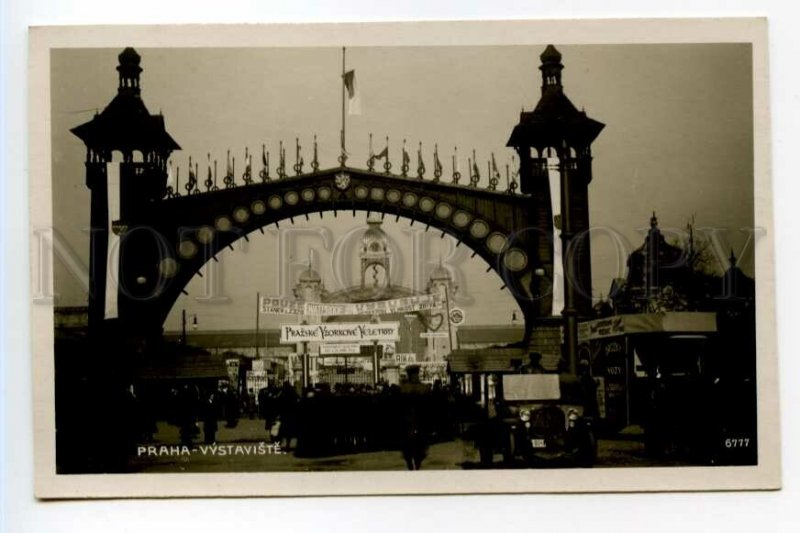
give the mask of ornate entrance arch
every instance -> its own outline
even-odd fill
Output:
[[[436,155],[433,178],[426,178],[421,160],[416,176],[409,176],[406,157],[400,174],[393,174],[387,160],[383,173],[375,169],[372,158],[365,169],[352,168],[342,156],[337,167],[320,170],[315,142],[311,172],[304,172],[299,153],[293,176],[286,175],[283,153],[277,177],[271,179],[265,167],[256,177],[249,165],[238,181],[233,172],[227,172],[220,188],[210,177],[199,185],[196,168],[182,191],[167,187],[167,162],[172,151],[180,148],[166,131],[162,115],[150,115],[141,99],[139,82],[141,57],[130,47],[119,54],[119,92],[102,113],[72,130],[87,145],[87,186],[92,190],[89,319],[92,334],[99,334],[113,323],[104,317],[109,232],[119,235],[118,318],[113,321],[115,331],[134,337],[159,338],[166,315],[191,278],[222,249],[262,227],[296,217],[335,216],[341,211],[366,211],[408,218],[452,236],[486,260],[515,298],[525,318],[525,338],[530,340],[537,318],[551,315],[552,302],[546,282],[553,274],[553,217],[545,151],[555,150],[560,162],[562,237],[569,261],[564,316],[573,323],[591,308],[588,240],[574,238],[588,228],[588,184],[591,179],[591,143],[604,126],[573,107],[561,89],[561,55],[550,45],[542,55],[542,96],[535,110],[523,113],[507,144],[520,154],[519,192],[515,181],[509,181],[507,190],[498,190],[499,176],[495,170],[486,188],[479,187],[478,175],[444,177]],[[109,229],[108,165],[115,150],[123,154],[119,166],[120,216]]]

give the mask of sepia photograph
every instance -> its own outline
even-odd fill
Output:
[[[67,44],[40,27],[34,60],[46,89],[45,126],[37,130],[49,167],[30,209],[50,214],[31,228],[33,319],[47,334],[35,354],[38,497],[101,496],[458,493],[600,490],[637,490],[625,480],[639,479],[641,491],[780,487],[777,402],[763,387],[776,379],[771,221],[765,113],[764,27],[752,19],[745,39],[708,20],[723,36],[657,42],[578,38],[579,31],[544,40],[509,23],[490,24],[485,31],[511,35],[492,43],[470,42],[464,24],[421,26],[421,40],[402,27],[401,38],[376,38],[381,25],[343,41],[328,37],[306,42],[245,39],[270,27],[248,28],[238,40],[202,39],[197,26],[170,43],[131,31],[126,42]],[[453,42],[429,37],[452,28]]]

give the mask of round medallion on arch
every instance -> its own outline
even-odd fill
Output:
[[[191,258],[195,256],[197,252],[197,245],[193,242],[188,240],[184,240],[179,243],[178,248],[178,252],[181,257],[185,259]]]
[[[251,211],[256,215],[263,215],[266,211],[266,206],[264,202],[260,200],[255,200],[251,205]]]
[[[424,197],[420,199],[419,204],[420,209],[425,212],[432,212],[436,204],[432,198],[428,197]]]
[[[436,216],[441,219],[445,219],[449,218],[453,211],[453,208],[447,203],[443,202],[436,205]]]
[[[473,222],[470,228],[470,233],[473,237],[477,239],[481,239],[485,238],[488,234],[490,230],[488,223],[483,220],[479,219]]]
[[[366,199],[369,195],[369,190],[366,186],[360,185],[355,188],[354,193],[355,197],[360,200],[362,200]]]
[[[169,257],[162,259],[159,263],[158,268],[160,275],[166,278],[172,278],[177,274],[179,266],[177,261],[173,257]]]
[[[325,201],[329,200],[331,197],[331,189],[328,187],[320,187],[317,192],[317,195],[320,200]]]
[[[385,193],[384,189],[379,187],[373,187],[370,191],[370,198],[374,201],[381,201],[384,199]]]
[[[302,190],[301,195],[302,199],[306,202],[312,202],[315,198],[316,194],[314,190],[310,188],[307,188]]]
[[[460,228],[464,228],[470,223],[471,217],[467,212],[460,210],[453,215],[452,223],[456,226]]]
[[[232,226],[232,221],[226,216],[218,216],[215,221],[215,226],[217,230],[225,232],[231,230]]]
[[[277,195],[272,195],[268,200],[268,204],[271,209],[276,210],[280,209],[283,205],[283,201],[281,197]]]
[[[403,195],[402,202],[404,206],[409,207],[414,207],[417,203],[418,198],[415,193],[408,192]]]
[[[214,228],[207,225],[203,226],[197,230],[196,237],[199,242],[203,244],[209,244],[213,240],[214,236]]]
[[[293,206],[297,204],[299,200],[299,196],[297,192],[295,191],[290,191],[285,194],[284,198],[287,204],[291,206]]]
[[[235,209],[233,213],[233,217],[236,222],[241,224],[246,222],[249,220],[250,214],[246,207],[240,206]]]
[[[493,232],[486,240],[486,245],[489,250],[495,254],[499,254],[503,251],[507,244],[508,240],[506,236],[498,232]]]
[[[389,189],[386,194],[386,199],[391,203],[396,203],[400,201],[402,196],[401,192],[395,189]]]
[[[527,254],[522,249],[514,247],[516,248],[510,248],[505,254],[503,260],[505,267],[514,272],[518,272],[523,270],[527,267],[528,261]]]

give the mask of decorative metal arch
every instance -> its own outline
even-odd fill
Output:
[[[526,338],[531,332],[534,317],[549,312],[550,300],[536,296],[535,274],[545,266],[551,267],[551,248],[545,237],[552,229],[540,228],[541,216],[530,209],[530,198],[523,195],[462,185],[425,180],[345,167],[338,167],[301,175],[236,186],[203,193],[174,196],[150,203],[147,209],[138,210],[122,226],[122,253],[125,259],[121,262],[119,300],[120,320],[140,330],[158,333],[174,303],[194,275],[223,249],[254,231],[298,217],[323,216],[346,211],[366,211],[410,219],[450,235],[485,260],[500,277],[519,305],[526,319]]]

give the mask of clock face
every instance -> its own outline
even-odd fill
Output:
[[[345,173],[340,173],[335,176],[335,184],[338,189],[343,190],[347,189],[350,184],[350,176]]]

